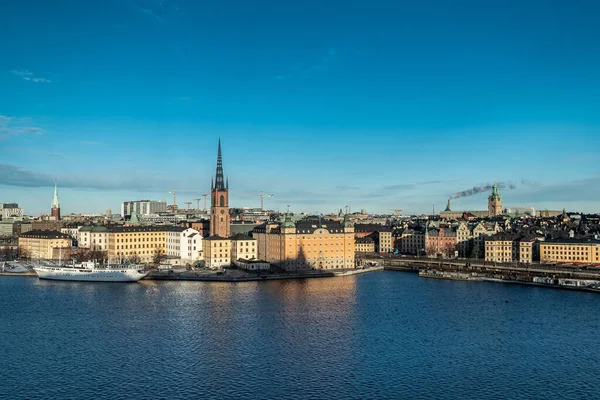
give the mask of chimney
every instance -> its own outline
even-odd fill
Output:
[[[446,212],[450,212],[451,211],[450,204],[450,200],[452,199],[448,199],[447,204],[447,206],[445,210]]]

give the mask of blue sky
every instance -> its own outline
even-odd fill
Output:
[[[222,140],[225,172],[230,178],[231,206],[258,206],[259,198],[239,196],[264,191],[276,194],[265,202],[270,208],[323,213],[346,206],[380,213],[399,207],[410,213],[429,212],[434,203],[439,210],[453,193],[493,182],[504,182],[504,204],[590,212],[600,211],[600,26],[597,22],[600,4],[593,1],[353,1],[202,1],[166,0],[40,1],[22,0],[1,5],[0,35],[3,39],[0,61],[0,202],[18,202],[28,215],[50,212],[53,176],[58,178],[63,213],[118,211],[121,201],[145,198],[168,200],[171,188],[199,192],[178,196],[179,205],[208,191],[215,167],[218,137]],[[486,209],[487,192],[454,200],[453,209]]]

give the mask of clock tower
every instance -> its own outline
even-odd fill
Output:
[[[210,225],[210,236],[219,236],[227,239],[230,235],[230,219],[228,201],[228,180],[225,181],[223,173],[221,144],[219,138],[217,163],[215,180],[211,184],[211,202]]]

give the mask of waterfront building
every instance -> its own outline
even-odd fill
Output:
[[[52,205],[50,217],[53,220],[60,221],[61,217],[60,205],[59,202],[57,186],[56,180],[55,178],[54,193]]]
[[[170,227],[162,226],[131,226],[127,227],[108,227],[108,257],[110,262],[115,263],[120,261],[124,261],[133,257],[139,257],[141,262],[152,262],[155,256],[161,254],[166,256],[166,239],[167,233]]]
[[[430,256],[436,256],[451,257],[455,256],[457,240],[456,232],[449,228],[434,228],[430,229],[426,226],[424,237],[426,254]]]
[[[228,200],[229,188],[228,184],[225,180],[223,172],[222,158],[221,143],[219,138],[218,147],[217,163],[215,180],[211,185],[211,200],[210,223],[210,236],[218,236],[224,238],[228,238],[230,235],[230,218]]]
[[[204,239],[204,253],[205,265],[210,268],[221,268],[231,265],[231,251],[232,241],[228,238],[227,238],[214,235]]]
[[[160,213],[167,213],[167,205],[165,201],[143,200],[137,200],[135,201],[127,201],[122,203],[121,208],[121,215],[123,218],[130,217],[134,211],[139,216],[152,215],[152,214],[156,215]]]
[[[77,234],[77,239],[78,247],[83,248],[103,251],[107,251],[109,247],[109,230],[104,226],[92,226],[88,225],[80,227]]]
[[[270,270],[271,266],[268,262],[263,261],[259,260],[250,260],[240,259],[236,261],[237,267],[243,270],[250,271],[266,271]]]
[[[390,227],[379,224],[357,224],[354,225],[356,239],[368,237],[372,238],[375,248],[372,252],[387,253],[394,251],[394,242],[392,236],[393,231]],[[362,242],[360,244],[362,245],[367,244]]]
[[[600,240],[582,240],[574,239],[551,240],[540,242],[540,261],[543,263],[567,263],[590,264],[600,264]]]
[[[396,245],[400,252],[404,254],[419,255],[424,255],[425,249],[425,239],[424,232],[419,229],[412,229],[404,229],[399,237],[400,243]]]
[[[181,259],[181,241],[182,233],[187,229],[182,227],[174,227],[176,226],[167,228],[166,241],[166,256],[170,258]]]
[[[231,237],[231,258],[233,262],[236,266],[239,260],[254,260],[258,258],[258,252],[257,239],[244,234],[239,233]]]
[[[485,261],[498,262],[517,262],[526,264],[530,264],[537,259],[536,244],[536,238],[527,234],[506,233],[500,232],[485,238],[484,242],[485,244]]]
[[[22,233],[18,240],[18,245],[20,249],[32,259],[37,259],[48,260],[53,259],[53,249],[66,248],[70,248],[72,244],[72,240],[70,236],[57,231],[47,231],[33,230],[25,233]]]
[[[258,226],[253,230],[253,235],[258,241],[258,257],[287,271],[292,271],[306,269],[321,269],[354,268],[355,264],[355,237],[354,226],[346,216],[342,222],[322,219],[318,217],[310,217],[294,223],[290,217],[286,215],[284,222],[270,222]]]
[[[485,251],[484,245],[485,243],[485,238],[495,234],[499,232],[499,225],[496,223],[486,223],[480,222],[475,225],[472,231],[472,248],[470,257],[475,258],[480,258],[484,257]]]

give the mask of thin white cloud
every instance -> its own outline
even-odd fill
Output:
[[[43,129],[38,127],[32,126],[28,124],[29,120],[26,118],[16,118],[0,115],[0,141],[6,140],[12,137],[26,135],[32,135],[30,134],[39,135],[45,133]]]
[[[13,70],[12,73],[17,76],[27,81],[29,81],[37,83],[49,83],[52,81],[51,80],[44,78],[40,77],[36,77],[33,73],[27,70]]]
[[[145,192],[160,191],[172,184],[172,181],[163,181],[159,179],[137,179],[133,177],[122,180],[107,180],[89,177],[77,177],[69,175],[63,178],[59,177],[59,185],[64,188],[69,188],[91,190],[125,190],[123,189]],[[16,187],[48,187],[53,185],[54,176],[44,172],[28,170],[18,166],[10,164],[0,163],[0,185]]]
[[[98,141],[89,141],[85,140],[83,141],[78,142],[83,145],[87,145],[92,146],[100,145],[102,143]]]

